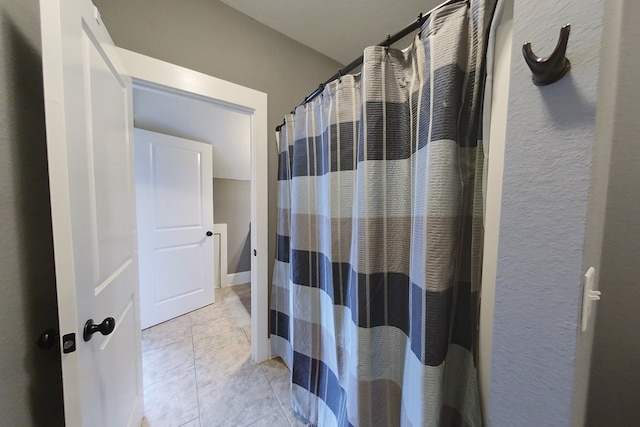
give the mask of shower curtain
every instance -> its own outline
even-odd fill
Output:
[[[496,0],[472,0],[445,6],[432,13],[409,48],[400,50],[375,46],[366,49],[360,75],[347,75],[325,87],[322,95],[288,115],[278,137],[279,145],[277,249],[271,298],[270,324],[272,355],[281,357],[291,369],[292,406],[299,417],[316,426],[477,426],[482,425],[476,371],[476,345],[482,238],[482,176],[483,154],[480,128],[486,35]]]

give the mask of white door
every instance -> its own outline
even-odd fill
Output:
[[[90,0],[40,0],[48,157],[60,333],[62,337],[62,361],[65,421],[67,426],[139,426],[142,419],[141,343],[139,318],[137,245],[135,233],[135,207],[133,165],[131,83],[124,75],[112,42]],[[83,329],[91,318],[102,328],[84,340]]]
[[[135,166],[140,270],[141,320],[143,329],[176,317],[214,302],[214,270],[212,145],[139,129],[135,129]]]

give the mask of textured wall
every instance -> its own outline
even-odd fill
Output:
[[[515,0],[514,28],[508,118],[504,167],[500,236],[496,282],[492,358],[488,418],[490,426],[566,426],[579,422],[580,415],[573,414],[574,398],[574,375],[577,371],[574,363],[579,342],[578,326],[586,243],[590,236],[586,233],[591,193],[592,151],[596,134],[597,93],[604,0],[536,1]],[[523,42],[531,41],[535,52],[542,56],[549,54],[556,45],[560,27],[566,23],[572,24],[568,53],[573,69],[564,79],[550,86],[535,87],[520,52]]]
[[[0,0],[0,279],[0,424],[9,427],[18,427],[35,425],[50,426],[63,425],[62,410],[62,391],[59,346],[47,351],[39,350],[34,344],[40,333],[48,328],[57,328],[57,314],[47,167],[38,0]]]
[[[268,124],[270,133],[281,122],[283,117],[320,83],[336,72],[340,64],[272,30],[216,0],[94,0],[116,45],[123,48],[202,72],[209,75],[261,91],[268,94]],[[274,136],[269,141],[269,257],[271,261],[275,254],[277,154]],[[269,277],[272,277],[272,260],[269,265]]]
[[[637,116],[640,111],[640,74],[636,71],[640,65],[640,28],[637,23],[640,18],[640,3],[635,0],[618,2],[612,21],[622,31],[616,45],[611,47],[619,54],[608,64],[614,74],[612,79],[616,84],[611,92],[615,94],[616,100],[610,122],[613,142],[604,238],[602,250],[602,266],[600,280],[602,299],[598,304],[590,379],[587,425],[595,427],[602,426],[624,426],[640,419],[640,341],[638,337],[638,326],[640,322],[640,287],[637,282],[640,275],[640,190],[640,145],[637,137],[640,133],[640,121]]]

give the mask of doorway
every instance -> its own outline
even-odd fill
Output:
[[[153,115],[157,114],[154,131],[211,143],[214,147],[213,175],[223,179],[246,180],[249,184],[250,235],[249,239],[251,306],[251,353],[253,362],[260,363],[269,357],[268,333],[267,222],[267,157],[266,94],[123,49],[119,49],[124,65],[134,82],[134,111],[140,112],[144,102],[148,113],[136,114],[136,127],[149,128]],[[224,133],[226,128],[241,132],[240,138],[246,138],[248,144],[232,145],[233,136]],[[171,111],[162,109],[161,99],[169,99],[175,105]],[[178,120],[167,120],[166,114],[175,115]],[[220,126],[221,123],[236,126]]]

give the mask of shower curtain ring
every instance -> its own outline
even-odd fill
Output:
[[[417,23],[419,27],[418,37],[421,38],[422,34],[423,15],[423,14],[424,13],[420,12],[417,19]]]
[[[342,81],[342,70],[340,69],[339,68],[337,72],[338,76],[338,82],[341,83]]]

